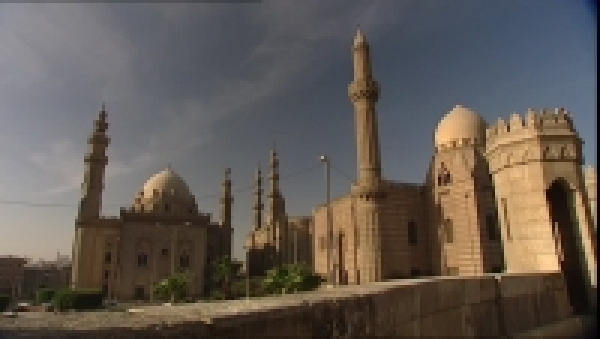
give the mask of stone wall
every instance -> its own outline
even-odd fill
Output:
[[[174,307],[162,306],[147,307],[136,313],[116,312],[101,312],[59,315],[50,314],[24,315],[12,319],[0,318],[0,339],[19,338],[138,338],[142,337],[163,338],[270,338],[363,338],[369,336],[406,336],[469,337],[510,336],[569,318],[571,313],[562,276],[557,273],[540,273],[527,275],[508,274],[473,277],[451,277],[384,282],[361,286],[344,286],[307,293],[239,301],[188,304]]]

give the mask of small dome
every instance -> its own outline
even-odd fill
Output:
[[[188,214],[196,211],[196,205],[195,198],[191,192],[186,182],[169,167],[148,179],[134,200],[134,209],[140,211],[157,211],[179,213],[183,213]]]
[[[483,118],[471,110],[460,105],[457,105],[441,119],[437,126],[435,133],[435,142],[436,146],[447,145],[453,141],[468,139],[471,142],[478,144],[482,144],[485,140],[487,124]]]

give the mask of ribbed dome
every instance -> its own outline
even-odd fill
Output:
[[[146,181],[139,193],[137,195],[134,202],[134,209],[140,211],[158,211],[180,213],[190,213],[196,210],[196,205],[195,198],[191,192],[186,182],[170,168],[166,169],[156,174]]]
[[[441,119],[437,126],[435,134],[435,142],[436,146],[447,145],[454,141],[468,139],[472,142],[479,144],[483,143],[485,140],[486,130],[487,124],[483,118],[471,110],[460,105],[457,105]]]

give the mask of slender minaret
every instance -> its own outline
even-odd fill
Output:
[[[262,175],[259,167],[256,172],[255,182],[254,203],[253,209],[254,213],[253,226],[253,230],[259,230],[262,226],[262,215],[263,211],[262,196],[263,192],[262,185]]]
[[[277,222],[278,210],[279,187],[279,163],[277,157],[276,149],[272,149],[270,156],[270,168],[269,179],[270,183],[269,192],[267,196],[269,209],[268,210],[268,218],[267,222],[274,226]]]
[[[230,228],[232,224],[232,206],[233,200],[231,188],[231,179],[230,177],[231,173],[231,169],[227,168],[225,171],[225,176],[224,180],[222,184],[222,196],[220,200],[221,214],[221,226],[226,228]]]
[[[106,153],[110,140],[106,133],[108,128],[107,117],[104,104],[102,104],[102,108],[99,113],[99,117],[95,120],[94,129],[91,136],[88,138],[89,150],[84,159],[85,167],[84,181],[82,184],[82,196],[80,203],[77,221],[82,222],[98,219],[101,213],[102,195],[104,187],[104,172],[108,161]]]
[[[376,110],[376,106],[379,96],[379,84],[373,79],[369,48],[366,38],[359,28],[355,36],[352,49],[353,53],[354,77],[349,86],[349,97],[354,106],[357,149],[358,185],[363,186],[377,186],[381,180],[381,167]]]
[[[359,279],[361,284],[383,280],[382,267],[381,239],[382,215],[382,200],[384,196],[381,174],[381,168],[376,109],[376,105],[379,95],[379,84],[373,79],[370,59],[369,46],[364,35],[359,28],[354,39],[352,48],[354,77],[349,86],[349,97],[354,106],[357,150],[358,179],[353,188],[353,193],[359,200],[360,215],[362,220],[357,232],[361,245],[359,250],[356,275]],[[336,258],[334,253],[333,258],[335,271],[337,266],[341,266],[341,258]]]

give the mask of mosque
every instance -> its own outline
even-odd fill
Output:
[[[369,44],[360,29],[354,38],[352,49],[354,77],[347,90],[354,109],[357,161],[357,178],[351,186],[348,194],[316,207],[306,225],[311,241],[300,245],[311,249],[313,269],[334,284],[362,284],[390,279],[442,275],[474,275],[499,272],[527,272],[563,270],[571,293],[588,293],[596,287],[595,211],[596,207],[596,181],[594,168],[583,168],[582,141],[574,127],[571,117],[565,109],[530,110],[523,116],[513,113],[507,121],[500,119],[490,126],[478,113],[458,104],[444,116],[438,124],[434,134],[435,148],[424,183],[393,182],[384,178],[381,166],[376,106],[381,88],[372,73]],[[280,223],[267,222],[268,232],[261,228],[261,182],[258,174],[255,204],[255,226],[248,237],[248,249],[255,252],[261,248],[268,248],[275,253],[264,256],[264,261],[254,257],[250,264],[267,266],[288,262],[289,231],[284,216],[279,215]],[[271,206],[277,206],[278,188],[271,178]],[[279,256],[279,260],[268,259]]]
[[[148,179],[127,208],[121,208],[119,216],[102,216],[101,211],[102,194],[104,186],[104,173],[107,162],[106,151],[110,141],[107,135],[107,114],[103,106],[88,142],[90,147],[85,157],[85,175],[82,187],[83,192],[76,221],[72,266],[72,286],[78,288],[93,288],[102,289],[107,298],[121,300],[148,300],[152,298],[152,287],[162,279],[176,272],[184,271],[190,276],[191,281],[187,295],[198,296],[204,293],[210,277],[210,263],[218,257],[231,254],[232,235],[231,210],[233,201],[229,168],[226,170],[220,202],[220,222],[212,221],[210,215],[199,211],[195,198],[185,181],[169,167]]]

